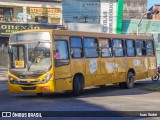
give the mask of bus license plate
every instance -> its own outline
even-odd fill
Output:
[[[15,61],[15,67],[18,68],[24,67],[24,61]]]

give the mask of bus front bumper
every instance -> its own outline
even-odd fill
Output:
[[[8,87],[10,92],[19,93],[50,93],[55,91],[54,83],[53,80],[52,80],[48,81],[48,82],[43,84],[29,85],[25,85],[15,84],[11,84],[8,80]]]

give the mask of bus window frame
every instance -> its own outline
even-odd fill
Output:
[[[136,51],[136,43],[134,39],[125,39],[125,49],[126,57],[136,57],[137,56]],[[132,49],[134,49],[134,55],[132,56],[127,54],[127,47],[128,49],[127,45],[127,41],[133,41],[133,45]]]
[[[146,53],[146,40],[144,39],[136,39],[135,42],[136,55],[138,57],[146,57],[147,56]],[[137,52],[137,43],[136,42],[138,41],[143,41],[143,43],[144,47],[140,49],[142,49],[142,55],[138,55]],[[143,49],[145,49],[145,55],[143,55]],[[144,44],[144,42],[145,42],[145,43]]]
[[[125,51],[126,47],[124,43],[126,41],[122,38],[112,38],[112,43],[113,55],[115,58],[126,57],[126,55]],[[122,48],[123,50],[123,56],[115,56],[115,52],[114,48]],[[116,40],[121,40],[122,42],[122,47],[114,47],[114,41]]]
[[[23,48],[24,67],[23,68],[26,68],[26,64],[28,63],[26,62],[27,60],[26,59],[28,58],[25,55],[26,54],[26,48],[24,44],[19,44],[18,45],[16,44],[16,45],[12,45],[12,48],[13,46],[16,46],[17,49],[17,58],[18,58],[18,62],[20,58],[19,58],[19,55],[20,53],[19,53],[19,47],[22,47]],[[12,66],[13,68],[15,68],[15,65],[13,65],[14,63],[13,62],[10,62],[10,66]],[[13,60],[11,60],[11,58],[9,58],[9,62],[10,60],[13,61]],[[13,56],[13,53],[12,53],[12,56]],[[14,58],[12,57],[12,59]],[[11,65],[12,64],[12,65]],[[14,67],[13,66],[14,66]]]
[[[99,50],[99,43],[97,38],[95,37],[83,37],[83,46],[84,54],[84,58],[99,58],[100,57]],[[85,48],[89,49],[94,48],[96,47],[85,47],[84,44],[85,39],[84,41],[85,38],[92,38],[97,41],[97,45],[96,50],[98,52],[98,56],[96,57],[86,57],[85,52]]]
[[[84,59],[85,56],[84,53],[83,38],[79,36],[70,36],[69,39],[70,53],[70,57],[73,59]],[[71,38],[80,38],[81,40],[81,42],[82,48],[79,47],[71,47]],[[82,57],[72,57],[71,50],[73,49],[71,48],[75,49],[73,48],[78,48],[82,49]]]
[[[71,61],[69,52],[70,51],[69,48],[68,40],[60,39],[62,40],[58,39],[53,39],[53,43],[52,48],[53,53],[54,65],[56,67],[58,67],[70,65],[70,59]],[[54,53],[55,53],[53,48],[54,44],[56,41],[65,41],[67,43],[68,51],[67,50],[68,54],[68,59],[59,59],[55,59],[54,57]],[[58,60],[60,61],[60,62],[64,60],[67,60],[65,61],[69,60],[68,61],[68,64],[66,64],[62,65],[64,64],[56,66],[56,63],[54,63]]]
[[[154,41],[152,40],[146,40],[145,44],[146,48],[146,56],[155,56],[155,48]],[[153,46],[151,47],[153,48],[147,48],[147,41],[151,41]],[[147,53],[147,49],[153,49],[153,55],[148,55]]]
[[[98,40],[98,44],[99,52],[99,56],[102,58],[113,58],[113,48],[112,39],[110,38],[97,38]],[[111,50],[111,56],[103,57],[102,54],[102,50],[103,48],[106,49],[106,48],[110,48]],[[99,45],[99,41],[102,39],[104,39],[109,41],[109,47],[101,47]]]

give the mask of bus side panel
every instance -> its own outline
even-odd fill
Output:
[[[136,57],[138,58],[134,59],[133,64],[134,62],[134,66],[135,66],[137,70],[136,75],[136,79],[135,80],[147,78],[148,76],[148,66],[147,57]]]
[[[79,73],[83,74],[83,75],[85,79],[85,60],[83,59],[72,59],[71,62],[71,73],[73,77],[75,77],[73,76],[77,73]],[[85,81],[86,83],[86,80]]]
[[[157,70],[157,63],[156,65],[157,61],[157,60],[155,56],[150,56],[152,57],[148,57],[148,77],[151,77],[156,74]]]
[[[72,88],[71,73],[70,64],[68,65],[56,67],[55,67],[54,71],[55,70],[54,74],[55,72],[55,84],[56,92],[58,92],[66,90],[71,90]]]
[[[72,90],[72,79],[70,78],[64,78],[66,79],[61,79],[55,80],[56,86],[55,84],[56,92],[60,92],[70,90]]]
[[[126,79],[126,58],[125,57],[122,57],[118,58],[114,58],[115,63],[114,67],[115,65],[115,73],[113,77],[113,83],[124,82]]]
[[[138,71],[138,70],[136,66],[134,64],[134,58],[132,57],[126,57],[126,61],[127,67],[126,76],[127,76],[129,69],[133,69],[135,72],[136,75]]]
[[[100,60],[100,58],[93,58],[91,59],[85,59],[86,67],[86,72],[85,70],[86,73],[86,77],[87,75],[86,80],[86,86],[97,85],[101,85],[102,84],[101,81],[101,76],[102,78],[100,71],[100,66],[101,68],[100,63],[101,65]]]
[[[115,72],[115,68],[111,65],[113,65],[113,58],[101,58],[101,68],[102,80],[103,84],[109,84],[113,83],[112,77]]]

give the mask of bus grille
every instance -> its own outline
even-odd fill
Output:
[[[39,81],[28,81],[30,82],[26,81],[18,81],[18,84],[23,85],[35,85],[39,83]]]
[[[22,87],[21,86],[22,90],[35,90],[36,88],[36,86],[32,87]]]
[[[41,76],[42,75],[17,75],[18,78],[23,79],[34,79]]]

